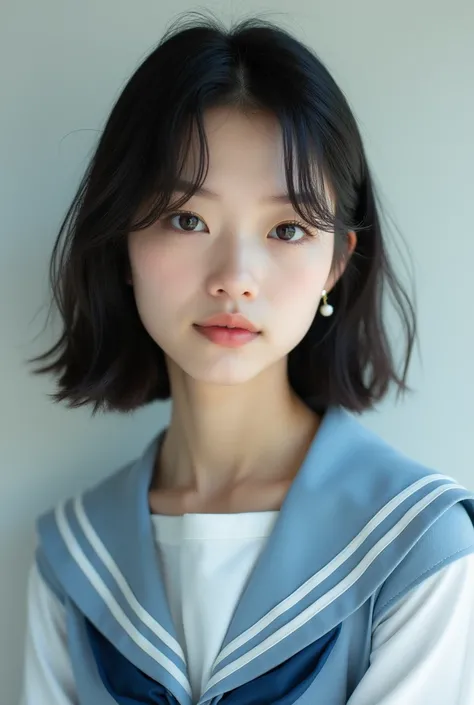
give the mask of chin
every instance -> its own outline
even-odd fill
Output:
[[[263,371],[262,367],[242,360],[222,360],[211,365],[197,365],[195,364],[181,367],[186,374],[197,382],[222,386],[233,386],[249,382],[256,377]]]

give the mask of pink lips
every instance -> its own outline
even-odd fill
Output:
[[[228,314],[224,313],[211,317],[202,323],[194,326],[199,333],[213,342],[226,347],[239,347],[248,343],[255,339],[260,333],[257,327],[240,314]]]

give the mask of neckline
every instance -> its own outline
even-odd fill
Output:
[[[280,514],[279,510],[269,511],[217,514],[207,513],[189,513],[181,515],[172,515],[154,514],[150,515],[155,536],[159,540],[178,542],[184,539],[198,540],[203,539],[208,540],[251,539],[264,538],[270,535]]]

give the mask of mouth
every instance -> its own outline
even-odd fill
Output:
[[[200,325],[194,324],[195,330],[213,343],[222,346],[232,348],[240,347],[245,345],[256,339],[261,333],[257,331],[255,332],[244,328],[222,325]]]
[[[238,329],[241,330],[246,330],[252,333],[257,333],[261,332],[256,325],[251,322],[240,313],[236,313],[232,314],[228,313],[219,313],[219,314],[212,316],[201,323],[195,325],[207,328],[212,327],[216,327],[234,330]]]

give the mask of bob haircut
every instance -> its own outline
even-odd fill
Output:
[[[170,398],[170,385],[164,353],[141,324],[132,287],[126,281],[129,270],[127,238],[130,233],[151,225],[169,208],[191,136],[197,134],[199,161],[192,188],[172,205],[180,208],[205,180],[208,166],[208,147],[202,119],[206,110],[217,105],[270,112],[278,119],[282,132],[287,188],[294,209],[304,221],[323,230],[335,230],[334,268],[344,260],[347,230],[353,229],[358,237],[357,247],[329,297],[335,312],[331,319],[317,315],[304,339],[288,355],[288,379],[296,393],[319,410],[337,404],[357,413],[372,407],[394,383],[399,393],[407,390],[406,377],[416,332],[414,307],[392,269],[384,242],[374,188],[357,123],[343,94],[317,55],[286,31],[263,19],[244,19],[227,31],[214,17],[192,12],[184,21],[175,22],[129,80],[112,109],[93,156],[62,223],[50,260],[51,305],[57,304],[63,325],[59,339],[49,350],[27,362],[48,362],[33,373],[53,373],[59,383],[53,401],[66,401],[71,408],[91,403],[94,409],[130,412],[152,401]],[[387,287],[403,328],[403,363],[400,375],[396,370],[390,342],[382,317],[383,295]],[[335,199],[335,209],[328,204],[326,184]]]

